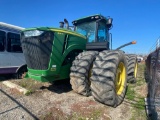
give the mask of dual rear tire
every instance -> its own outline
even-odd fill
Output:
[[[128,62],[128,67],[127,76],[128,74],[127,82],[130,83],[136,83],[137,73],[138,69],[138,65],[137,56],[134,54],[126,54],[127,64]]]

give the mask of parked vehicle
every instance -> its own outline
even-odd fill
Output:
[[[25,29],[24,28],[9,24],[1,22],[0,23],[0,73],[1,75],[8,74],[15,74],[17,78],[21,78],[23,73],[27,71],[27,68],[23,53],[22,54],[22,49],[20,41],[20,32]]]
[[[143,57],[137,56],[137,58],[138,62],[142,62],[143,61]]]
[[[127,55],[122,51],[120,50],[121,48],[131,44],[135,44],[135,42],[130,42],[126,44],[121,46],[115,50],[111,50],[112,43],[112,39],[110,35],[109,31],[112,27],[112,18],[107,18],[101,15],[94,15],[76,20],[72,22],[74,26],[74,31],[70,31],[68,21],[64,18],[64,22],[60,22],[60,28],[44,27],[25,29],[22,33],[22,40],[21,38],[22,47],[25,57],[28,68],[28,72],[26,77],[32,78],[41,81],[46,81],[51,82],[57,80],[61,80],[70,77],[70,82],[74,91],[82,95],[89,96],[91,93],[95,99],[104,104],[109,105],[115,107],[120,104],[123,100],[126,92],[127,80],[131,80],[136,77],[137,71],[137,58],[135,54]],[[66,26],[64,29],[64,25]]]

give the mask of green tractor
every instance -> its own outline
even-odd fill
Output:
[[[51,82],[64,79],[70,78],[70,82],[73,90],[79,94],[87,96],[91,95],[98,101],[104,104],[115,107],[120,104],[123,100],[125,96],[127,81],[135,81],[136,76],[137,72],[137,62],[136,55],[127,55],[119,49],[127,45],[133,44],[134,42],[126,43],[128,44],[123,45],[115,50],[112,50],[112,40],[111,35],[109,32],[112,26],[112,18],[107,18],[101,15],[93,15],[91,16],[85,17],[72,22],[74,30],[71,30],[67,20],[65,18],[64,22],[60,22],[60,28],[42,27],[26,29],[22,32],[21,39],[22,47],[25,58],[27,63],[28,71],[26,77],[35,79],[36,80],[44,82]]]

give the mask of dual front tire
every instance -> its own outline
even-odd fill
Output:
[[[125,95],[127,79],[127,62],[124,56],[125,56],[123,52],[122,51],[118,51],[114,50],[116,51],[106,51],[100,52],[95,61],[93,65],[92,74],[91,79],[90,77],[91,82],[91,86],[92,96],[98,101],[102,103],[110,106],[115,107],[120,104],[123,100]]]
[[[89,96],[91,94],[90,87],[90,81],[89,79],[91,75],[91,70],[93,63],[93,62],[95,59],[98,53],[97,51],[86,51],[81,53],[75,58],[75,59],[72,64],[70,76],[70,82],[72,86],[72,89],[76,92],[80,94],[85,96]]]
[[[127,60],[125,55],[122,51],[118,50],[106,50],[101,52],[93,51],[88,51],[80,53],[73,62],[71,69],[70,78],[70,82],[72,86],[72,89],[76,92],[83,95],[88,96],[91,94],[96,100],[104,104],[114,107],[118,106],[124,99],[126,91],[127,83],[127,74],[128,68],[127,70],[128,65]]]

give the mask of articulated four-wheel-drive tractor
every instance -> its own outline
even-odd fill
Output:
[[[70,78],[70,82],[73,90],[79,94],[87,96],[91,95],[98,101],[104,104],[109,105],[115,107],[123,101],[125,94],[127,83],[127,81],[135,82],[137,71],[137,60],[136,55],[130,54],[126,54],[119,49],[129,44],[133,44],[136,42],[131,42],[124,45],[114,50],[111,49],[112,44],[112,40],[111,35],[109,31],[112,26],[112,18],[107,18],[101,15],[93,15],[79,19],[72,22],[74,26],[74,30],[71,30],[69,26],[68,22],[65,18],[64,22],[60,22],[60,28],[42,27],[26,29],[22,32],[22,36],[21,40],[23,52],[25,56],[26,61],[28,68],[28,72],[26,75],[26,77],[45,82],[51,82],[68,78]]]

